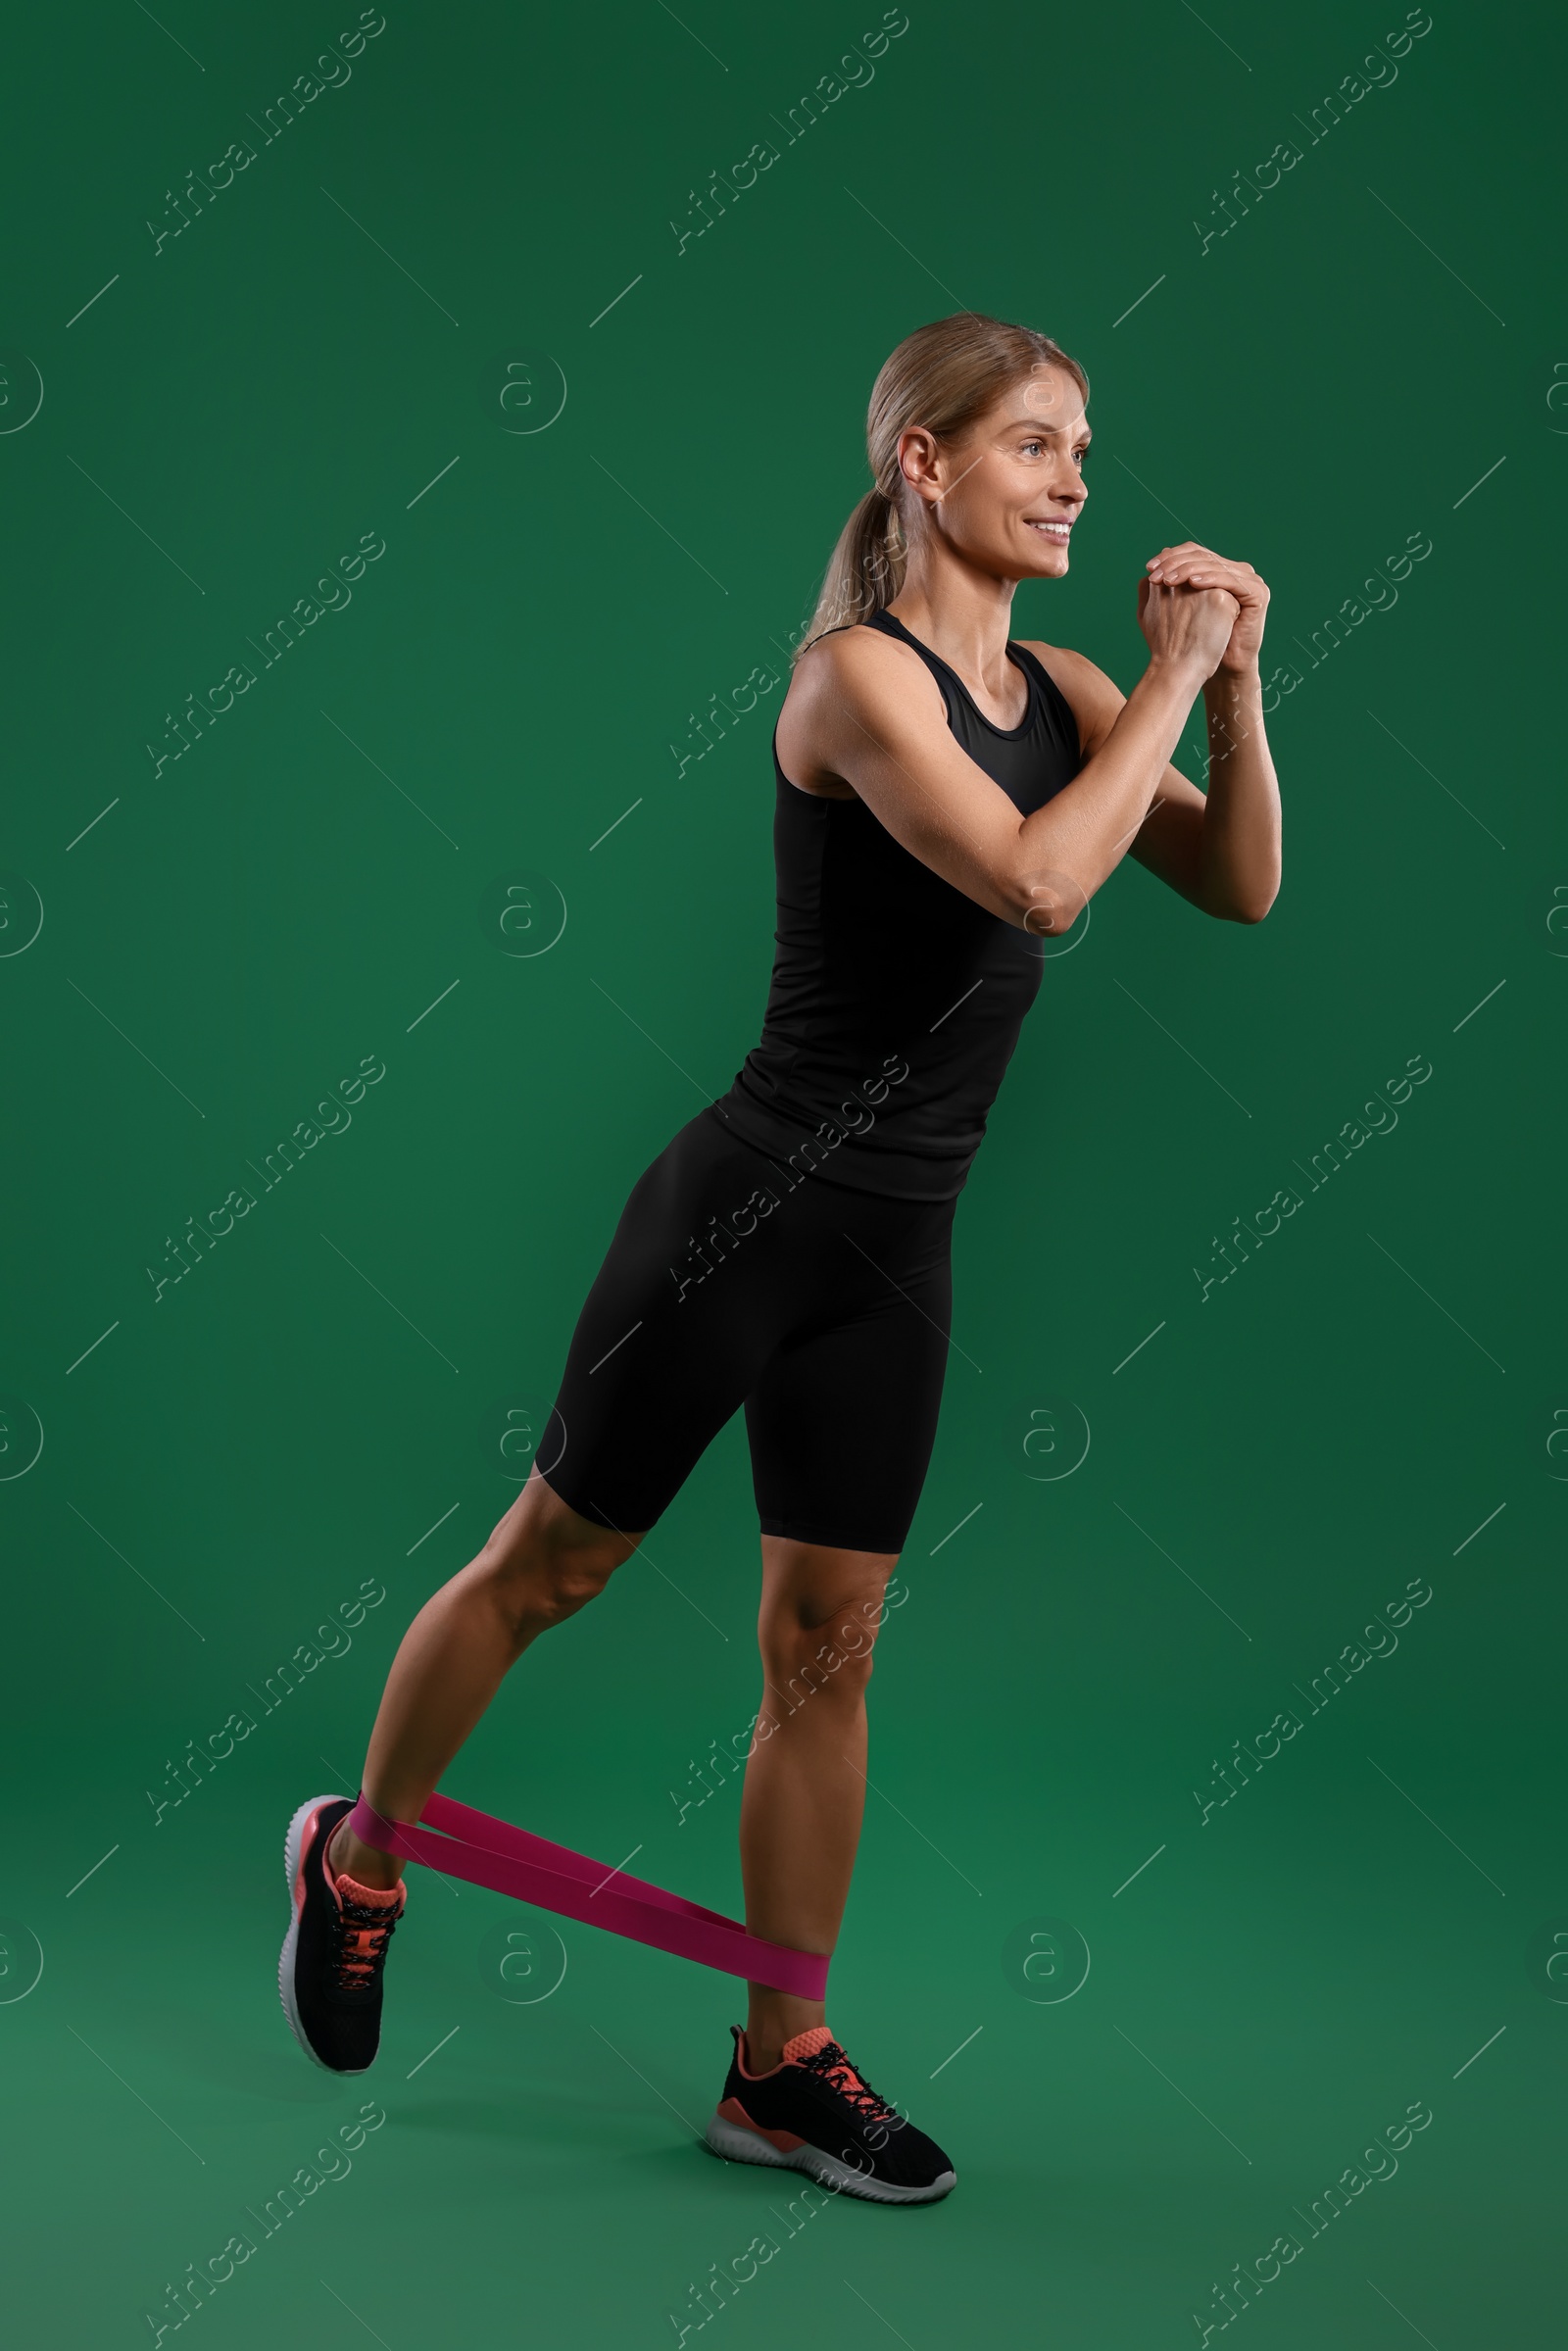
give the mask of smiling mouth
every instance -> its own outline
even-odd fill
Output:
[[[1072,525],[1064,522],[1026,519],[1028,527],[1051,540],[1065,546],[1068,542]]]

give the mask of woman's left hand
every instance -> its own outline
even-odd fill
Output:
[[[1235,597],[1241,609],[1216,673],[1247,673],[1257,667],[1269,596],[1269,589],[1250,563],[1231,562],[1191,541],[1163,550],[1145,566],[1150,580],[1159,585],[1225,590]]]

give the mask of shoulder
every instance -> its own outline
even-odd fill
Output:
[[[1033,640],[1017,641],[1038,660],[1070,707],[1077,724],[1083,754],[1087,759],[1113,725],[1127,699],[1111,679],[1088,658],[1068,649]]]
[[[854,793],[853,777],[869,745],[896,748],[904,757],[933,734],[947,732],[946,706],[936,680],[916,652],[887,632],[858,622],[818,637],[798,657],[778,718],[775,745],[782,771],[804,790],[837,796]]]
[[[812,689],[829,682],[840,685],[857,684],[864,680],[915,675],[930,677],[925,663],[911,647],[887,631],[864,623],[853,623],[832,630],[815,639],[798,659],[794,676]]]
[[[928,701],[935,715],[945,715],[945,703],[933,674],[915,651],[893,635],[860,622],[829,631],[812,642],[796,661],[785,703],[797,713],[812,713],[829,709],[849,710],[865,717],[894,706],[921,708]]]

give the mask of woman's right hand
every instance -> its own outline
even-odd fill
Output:
[[[1139,583],[1138,617],[1151,651],[1151,661],[1189,670],[1200,684],[1212,675],[1225,652],[1241,609],[1237,598],[1223,589],[1197,589],[1181,585],[1166,588],[1144,578]]]

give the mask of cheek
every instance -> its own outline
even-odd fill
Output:
[[[1040,512],[1047,485],[1040,468],[1019,461],[1007,465],[989,488],[989,494],[1000,514],[1012,528],[1028,532],[1028,516]]]

